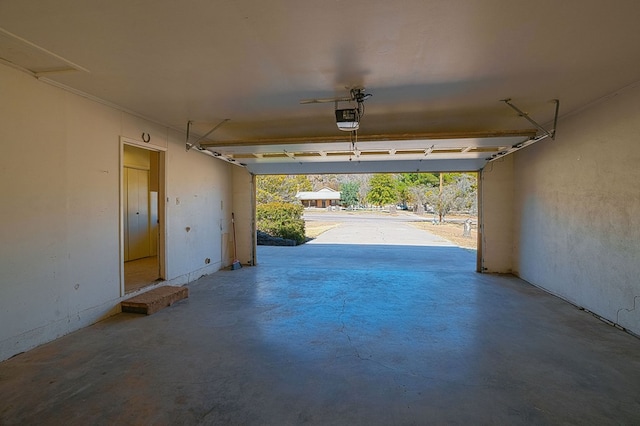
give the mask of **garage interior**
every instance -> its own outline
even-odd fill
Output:
[[[96,375],[134,371],[161,375],[147,382],[138,374],[130,388],[155,390],[159,407],[149,398],[119,400],[121,417],[100,406],[69,405],[66,420],[123,419],[135,405],[152,422],[261,423],[271,413],[289,423],[379,419],[378,423],[423,423],[425,416],[455,423],[473,419],[474,400],[484,402],[478,418],[485,423],[565,422],[636,423],[640,404],[637,394],[640,277],[640,146],[640,56],[634,55],[637,2],[569,1],[448,3],[431,1],[393,3],[360,1],[305,4],[288,0],[276,2],[111,2],[99,4],[26,0],[0,3],[0,185],[3,192],[0,305],[0,393],[4,396],[48,391],[36,363],[60,374],[47,380],[60,383],[58,405],[7,403],[0,407],[0,423],[31,421],[28,412],[51,413],[76,397],[117,393],[116,380],[91,388]],[[224,331],[225,326],[265,320],[253,316],[261,305],[244,304],[247,292],[262,288],[260,278],[286,276],[276,258],[256,249],[254,176],[264,174],[478,171],[480,176],[480,242],[473,272],[468,271],[460,280],[490,299],[470,326],[482,326],[477,336],[486,336],[480,358],[507,362],[511,353],[519,360],[495,376],[472,372],[478,352],[441,367],[439,378],[404,368],[404,382],[372,361],[348,378],[349,366],[337,373],[345,380],[339,390],[321,374],[304,375],[304,367],[325,369],[319,353],[299,346],[301,359],[273,347],[256,347],[260,340],[243,328]],[[125,264],[131,255],[128,180],[154,173],[150,165],[130,164],[126,153],[132,146],[157,156],[157,240],[145,242],[150,258],[156,249],[158,281],[142,290],[126,289]],[[202,370],[206,358],[188,345],[168,344],[180,334],[212,351],[218,347],[198,334],[204,324],[213,324],[210,336],[218,342],[241,341],[253,362],[269,349],[275,361],[262,364],[265,375],[243,376],[239,365],[213,362]],[[188,285],[194,290],[189,300],[145,319],[120,314],[119,303],[133,294],[164,285]],[[102,356],[83,348],[83,339],[101,339],[95,348],[116,347],[111,337],[126,329],[134,333],[155,323],[158,334]],[[537,375],[553,390],[563,376],[567,385],[556,390],[575,396],[573,408],[550,401],[533,404],[548,388],[525,384]],[[287,372],[280,407],[267,398],[250,410],[250,401]],[[186,396],[179,393],[180,381],[155,368],[184,365],[192,386]],[[358,113],[358,132],[338,130],[336,111],[345,108]],[[489,339],[502,333],[510,337],[534,336],[527,353]],[[147,358],[155,346],[176,357],[162,364]],[[294,337],[306,330],[304,314],[289,329]],[[243,269],[230,272],[235,242]],[[566,346],[568,363],[545,351]],[[200,390],[217,397],[208,402],[190,400]],[[386,268],[401,276],[409,268],[400,261]],[[287,293],[297,281],[288,279],[273,288]],[[470,381],[483,397],[460,391]],[[465,376],[448,377],[463,364],[470,368]],[[442,271],[441,280],[452,281],[458,272]],[[233,307],[245,307],[229,317],[217,317]],[[398,393],[404,385],[415,406]],[[314,389],[325,389],[326,394],[314,401]],[[243,290],[237,288],[238,275],[247,280]],[[429,260],[415,259],[416,272]],[[357,93],[372,95],[358,103]],[[77,350],[66,353],[57,342]],[[511,391],[518,401],[503,399]],[[507,299],[509,291],[523,298]],[[232,213],[238,233],[233,236]]]
[[[612,327],[585,312],[513,276],[475,273],[475,253],[448,244],[423,238],[414,231],[393,246],[376,244],[377,238],[360,238],[357,244],[333,243],[334,238],[321,238],[299,247],[259,247],[260,266],[235,270],[225,269],[189,284],[189,298],[148,317],[122,313],[0,364],[0,393],[4,406],[0,416],[7,423],[28,423],[37,418],[55,424],[95,423],[156,424],[579,424],[635,424],[639,418],[638,339]],[[356,229],[350,224],[350,232],[373,235],[369,223]],[[398,238],[392,226],[386,238]],[[282,262],[295,256],[296,262]]]

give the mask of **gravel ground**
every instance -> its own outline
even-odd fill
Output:
[[[463,224],[455,223],[446,223],[435,225],[430,222],[412,222],[411,224],[417,228],[427,231],[446,239],[459,246],[464,248],[477,249],[477,230],[473,226],[470,237],[463,237]]]
[[[444,238],[457,245],[464,248],[477,249],[477,231],[476,226],[477,218],[473,217],[471,218],[474,224],[472,228],[470,237],[463,237],[463,226],[462,222],[468,218],[468,216],[447,216],[447,219],[452,222],[435,225],[430,221],[431,216],[417,216],[409,212],[398,212],[394,214],[370,212],[353,212],[339,211],[335,212],[315,211],[305,212],[305,224],[306,234],[308,238],[315,238],[324,232],[337,226],[349,226],[349,222],[372,219],[379,220],[395,220],[409,223],[417,228],[427,231],[440,237]]]

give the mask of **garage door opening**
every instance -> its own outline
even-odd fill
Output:
[[[256,176],[258,245],[277,245],[318,244],[327,239],[327,233],[331,234],[331,241],[343,244],[362,244],[365,240],[368,244],[391,245],[421,245],[459,247],[470,250],[478,250],[478,180],[477,173],[400,173],[396,174],[308,175],[278,175]],[[294,218],[298,213],[301,219]]]

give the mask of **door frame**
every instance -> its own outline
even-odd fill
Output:
[[[124,232],[125,228],[124,193],[124,146],[127,145],[158,153],[158,218],[159,222],[158,227],[158,254],[159,272],[161,280],[166,280],[166,204],[164,201],[166,197],[166,148],[130,138],[122,136],[120,136],[119,152],[119,208],[120,212],[119,223],[119,259],[120,281],[120,297],[125,296],[124,257]]]

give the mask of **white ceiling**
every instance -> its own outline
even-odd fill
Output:
[[[193,121],[192,134],[204,134],[225,119],[229,119],[202,143],[208,150],[244,164],[254,173],[296,173],[436,170],[479,170],[490,155],[527,139],[531,125],[500,100],[507,98],[547,127],[553,121],[553,99],[560,99],[559,135],[564,116],[640,79],[637,20],[640,15],[640,2],[634,0],[440,1],[308,0],[146,1],[20,0],[0,2],[0,57],[49,80],[88,94],[171,127],[186,131],[187,121]],[[332,104],[300,105],[301,99],[347,95],[346,87],[363,86],[370,94],[355,147],[335,125]]]

